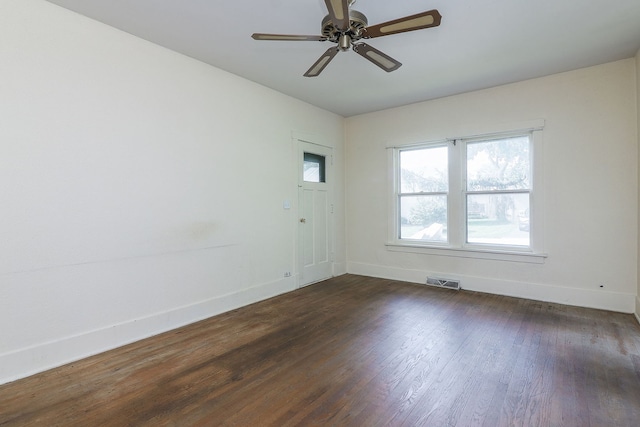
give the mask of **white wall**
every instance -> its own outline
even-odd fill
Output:
[[[637,106],[636,110],[637,114],[637,125],[638,145],[640,148],[640,49],[635,57],[636,63],[636,94]],[[638,272],[638,284],[635,308],[635,313],[640,323],[640,247],[639,245]],[[640,181],[637,188],[640,193]],[[638,238],[638,243],[640,246],[640,235]],[[640,166],[640,156],[638,160]]]
[[[488,292],[615,310],[630,313],[634,311],[634,300],[637,293],[638,165],[638,148],[635,85],[635,61],[631,59],[590,68],[354,117],[347,118],[347,255],[349,272],[407,280],[423,283],[428,273],[460,278],[463,288]],[[494,130],[544,118],[546,124],[543,134],[544,224],[544,251],[549,255],[543,264],[534,264],[395,252],[387,251],[388,194],[383,189],[389,188],[387,146],[483,133],[487,129]]]
[[[342,118],[40,0],[3,0],[0,5],[0,378],[1,383],[293,289],[296,278],[283,279],[284,271],[295,271],[295,246],[297,194],[293,133],[307,133],[335,147],[337,178],[336,199],[337,273],[345,272],[343,161],[344,122]],[[293,202],[293,210],[282,209],[284,200]]]

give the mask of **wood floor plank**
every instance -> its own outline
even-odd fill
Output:
[[[345,275],[42,373],[0,387],[0,426],[203,426],[218,425],[241,426],[522,426],[637,426],[640,418],[640,325],[629,315],[466,291],[453,291],[383,279]]]

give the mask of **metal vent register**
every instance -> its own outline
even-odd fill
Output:
[[[460,290],[460,284],[459,280],[447,279],[441,278],[427,277],[426,283],[427,285],[458,290]]]

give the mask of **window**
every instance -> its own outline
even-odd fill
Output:
[[[399,151],[399,193],[398,204],[400,212],[399,239],[414,239],[437,242],[447,242],[447,232],[448,192],[449,188],[448,179],[448,147],[444,145]]]
[[[495,252],[534,253],[532,230],[539,230],[540,225],[531,214],[535,210],[533,205],[534,175],[534,130],[516,133],[450,140],[434,143],[393,148],[393,159],[395,178],[393,197],[393,234],[390,245]]]
[[[529,228],[529,216],[531,185],[530,135],[509,138],[493,139],[485,141],[469,142],[462,148],[466,148],[466,186],[465,190],[466,220],[466,243],[530,247]]]
[[[325,173],[325,157],[320,155],[305,152],[304,155],[303,174],[303,178],[305,182],[313,182],[317,183],[326,182]]]

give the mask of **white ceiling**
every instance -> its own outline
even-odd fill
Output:
[[[368,43],[403,63],[402,68],[388,74],[351,51],[339,53],[318,78],[305,78],[302,74],[331,46],[330,42],[313,42],[255,41],[250,37],[252,32],[319,35],[321,19],[328,13],[323,0],[48,0],[54,3],[168,48],[346,117],[397,106],[633,57],[640,48],[640,0],[358,0],[353,8],[365,14],[371,25],[436,8],[443,17],[439,27],[370,39]]]

